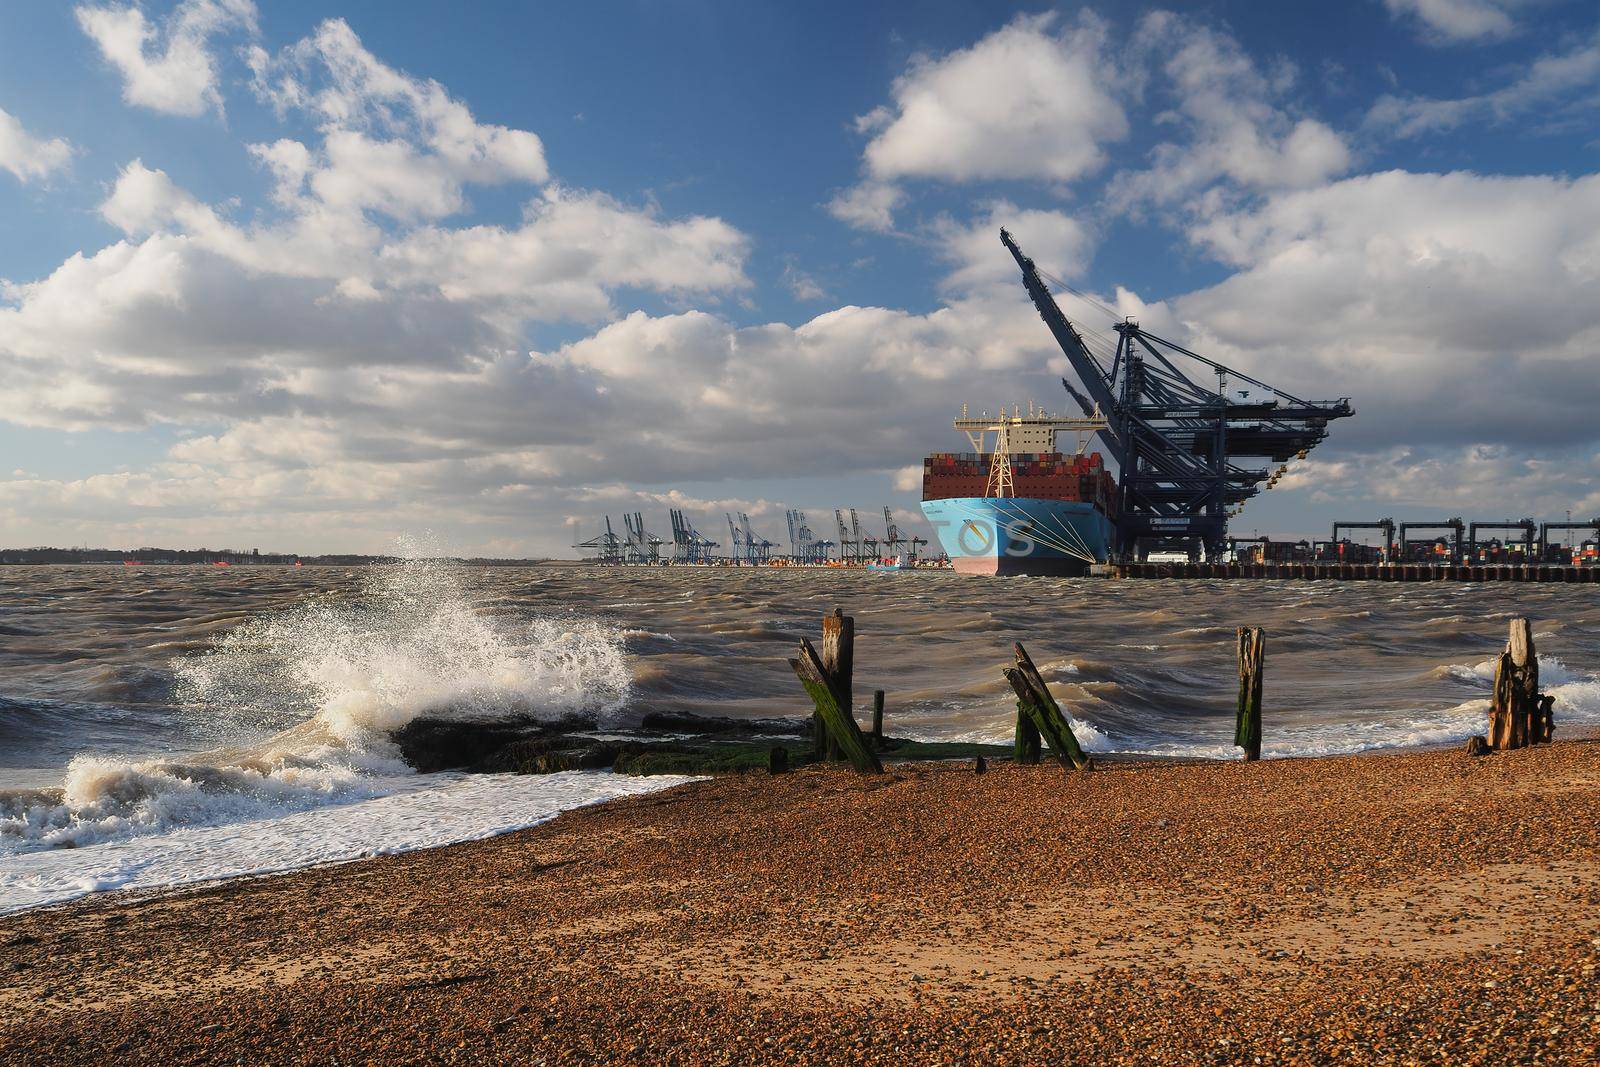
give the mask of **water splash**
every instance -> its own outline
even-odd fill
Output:
[[[86,753],[71,761],[60,789],[0,796],[0,853],[85,844],[188,827],[234,823],[387,795],[412,774],[397,758],[387,735],[419,716],[465,720],[591,716],[606,724],[625,704],[632,683],[620,631],[583,618],[498,614],[475,607],[464,569],[433,559],[415,558],[371,569],[356,597],[323,598],[235,626],[205,652],[173,661],[178,695],[188,713],[213,719],[237,743],[182,759],[124,760]],[[298,724],[260,740],[263,730],[298,720]]]
[[[269,709],[316,717],[345,743],[367,745],[421,715],[466,720],[490,720],[517,717],[553,718],[577,712],[609,717],[625,703],[631,682],[621,632],[588,619],[540,617],[525,620],[475,609],[456,568],[433,560],[410,560],[374,569],[360,597],[352,601],[317,600],[290,611],[252,621],[228,633],[207,654],[176,663],[180,696],[186,703],[246,714]]]

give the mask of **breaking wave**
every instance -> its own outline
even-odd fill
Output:
[[[220,825],[390,794],[410,775],[387,735],[419,716],[465,720],[590,716],[602,724],[616,715],[627,699],[631,683],[622,632],[588,619],[496,614],[476,609],[455,568],[430,560],[411,560],[372,570],[357,597],[323,599],[253,619],[228,631],[202,653],[181,657],[171,664],[182,713],[214,721],[227,744],[183,759],[128,760],[87,753],[72,759],[60,788],[0,794],[0,853],[74,846],[189,826]]]

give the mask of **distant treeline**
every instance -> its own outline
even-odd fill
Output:
[[[150,547],[124,551],[108,549],[35,547],[18,549],[0,549],[0,565],[95,564],[117,564],[132,563],[161,565],[200,564],[260,565],[353,566],[401,562],[400,557],[346,554],[306,556],[289,553],[263,553],[258,550],[210,549],[167,549]],[[478,566],[529,566],[545,561],[536,559],[452,558],[448,562]]]

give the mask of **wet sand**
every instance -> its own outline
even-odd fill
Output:
[[[1594,1062],[1600,1046],[1600,742],[1570,741],[1477,759],[1452,751],[1239,764],[1117,763],[1079,777],[1051,767],[916,765],[869,780],[838,770],[721,779],[566,814],[547,825],[496,839],[152,898],[107,897],[0,919],[0,1062],[442,1062],[915,1062]]]

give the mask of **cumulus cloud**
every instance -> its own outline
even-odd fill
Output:
[[[1422,28],[1424,40],[1437,44],[1454,44],[1503,38],[1515,32],[1515,23],[1511,13],[1522,5],[1521,0],[1382,0],[1393,17],[1412,20]]]
[[[1589,371],[1600,339],[1600,175],[1577,179],[1392,172],[1352,178],[1318,189],[1279,194],[1261,206],[1197,225],[1193,238],[1237,271],[1222,283],[1174,300],[1174,310],[1201,351],[1301,395],[1353,395],[1359,417],[1338,427],[1336,447],[1353,449],[1505,443],[1528,453],[1593,445],[1600,384]]]
[[[1571,112],[1585,115],[1592,110],[1594,89],[1600,85],[1600,32],[1569,49],[1540,56],[1518,77],[1498,89],[1485,93],[1455,98],[1388,95],[1379,98],[1368,112],[1365,126],[1378,132],[1410,137],[1448,132],[1473,122],[1504,123],[1531,113],[1538,113],[1540,126],[1560,126]]]
[[[1054,14],[1019,18],[967,48],[941,56],[919,56],[893,85],[892,103],[857,119],[857,130],[873,135],[864,152],[870,178],[882,183],[907,177],[959,182],[1015,178],[1063,182],[1079,178],[1099,168],[1105,160],[1104,144],[1124,139],[1129,129],[1122,107],[1107,91],[1106,31],[1102,23],[1087,16],[1072,25],[1058,27]],[[861,200],[847,200],[838,210],[881,223],[889,210],[866,211]]]
[[[906,195],[903,189],[892,183],[867,180],[837,194],[827,204],[828,211],[836,218],[858,229],[887,233],[894,229],[894,213],[905,201]]]
[[[1150,90],[1170,95],[1171,108],[1159,120],[1183,135],[1157,145],[1146,169],[1120,173],[1112,180],[1108,199],[1113,206],[1126,209],[1145,203],[1170,204],[1198,195],[1219,183],[1250,192],[1313,187],[1350,169],[1353,156],[1343,136],[1318,119],[1294,116],[1277,103],[1293,83],[1294,69],[1282,63],[1264,72],[1231,35],[1167,11],[1145,16],[1136,33],[1135,65],[1150,63],[1164,78],[1153,83]]]
[[[803,301],[816,301],[825,298],[827,294],[818,282],[809,273],[799,268],[791,258],[786,262],[782,276],[783,283],[795,299]]]
[[[69,142],[61,138],[42,138],[31,134],[15,116],[0,107],[0,168],[10,172],[19,182],[26,183],[43,180],[66,167],[71,160],[73,149]]]
[[[335,166],[321,176],[323,197],[333,200],[359,196],[363,165],[374,164],[385,181],[399,182],[393,164],[399,163],[433,172],[413,179],[436,187],[433,193],[399,197],[400,204],[425,200],[450,201],[457,195],[448,183],[544,182],[549,174],[541,139],[535,133],[479,121],[437,81],[412,76],[387,65],[371,53],[343,19],[331,19],[320,24],[312,34],[274,56],[256,45],[247,51],[254,92],[281,112],[300,109],[314,117],[331,139],[338,137],[337,151],[348,154],[356,173],[345,173]]]
[[[125,165],[99,212],[124,238],[102,249],[75,254],[42,279],[6,285],[0,305],[0,365],[9,385],[0,412],[17,423],[68,429],[224,424],[245,435],[268,424],[277,442],[326,442],[333,426],[359,426],[358,411],[389,410],[372,430],[340,436],[340,445],[379,462],[417,449],[408,434],[427,417],[398,413],[395,403],[427,409],[450,392],[501,391],[522,380],[508,370],[531,323],[602,322],[617,315],[614,293],[652,292],[675,302],[716,299],[745,288],[746,236],[720,218],[663,218],[655,208],[552,182],[536,135],[479,122],[438,84],[398,72],[373,58],[343,23],[331,22],[277,57],[253,56],[258,80],[287,103],[319,115],[318,138],[251,144],[248,151],[272,179],[271,205],[206,204],[143,159]],[[465,189],[484,182],[535,185],[516,225],[460,225],[452,217],[468,210]],[[550,372],[537,384],[554,422],[594,389],[574,386],[571,373]],[[464,403],[453,416],[471,422]]]
[[[173,115],[196,116],[209,110],[222,111],[216,58],[212,46],[213,38],[233,32],[256,33],[256,10],[252,0],[182,0],[158,26],[137,5],[79,6],[75,12],[80,27],[94,42],[104,59],[116,69],[123,80],[123,95],[126,103]]]
[[[406,363],[371,358],[388,346],[364,344],[388,316],[347,329],[348,364],[326,357],[340,340],[322,335],[346,315],[318,316],[301,330],[260,333],[265,322],[302,309],[271,303],[252,321],[234,321],[237,305],[201,316],[137,317],[93,375],[46,389],[28,382],[34,401],[102,407],[110,417],[124,406],[227,428],[190,437],[145,472],[71,480],[20,478],[0,485],[0,496],[34,519],[84,515],[121,493],[111,511],[168,529],[207,529],[215,507],[237,517],[300,515],[365,531],[450,514],[468,527],[520,528],[547,552],[561,547],[553,516],[641,499],[619,488],[725,480],[732,454],[742,475],[766,480],[791,476],[796,453],[815,467],[842,471],[914,465],[932,442],[948,437],[957,397],[994,406],[994,382],[1049,384],[1050,341],[1021,305],[953,304],[922,316],[886,308],[844,307],[795,326],[773,322],[744,328],[702,311],[656,316],[635,312],[576,342],[532,353],[468,344],[451,335],[412,339],[431,356]],[[178,344],[195,354],[235,347],[255,358],[225,368],[172,354]],[[96,317],[103,337],[127,302]],[[152,299],[183,302],[192,295],[181,290],[149,294]],[[267,352],[277,353],[266,369],[252,365]],[[316,360],[301,350],[323,345]]]
[[[247,146],[270,186],[260,205],[197,198],[149,155],[126,165],[99,210],[121,239],[73,256],[42,278],[0,289],[0,418],[67,429],[166,425],[181,438],[159,464],[62,480],[19,474],[0,482],[0,530],[69,529],[117,543],[222,541],[247,528],[269,545],[378,549],[396,532],[448,523],[456,537],[505,552],[562,549],[566,515],[686,505],[707,521],[727,509],[780,520],[781,503],[703,487],[793,477],[795,460],[914,492],[920,456],[952,438],[949,421],[959,403],[1055,402],[1063,360],[1025,298],[996,230],[1008,224],[1043,267],[1078,281],[1101,237],[1088,212],[1038,208],[1012,192],[920,226],[916,238],[944,270],[931,311],[845,305],[798,323],[736,321],[715,305],[748,294],[749,237],[718,217],[677,217],[553,179],[537,134],[482,121],[441,86],[382,64],[337,20],[285,51],[249,53],[256,93],[314,128]],[[1554,509],[1556,494],[1596,499],[1593,351],[1600,342],[1600,179],[1392,173],[1336,180],[1350,164],[1342,137],[1285,106],[1293,72],[1252,63],[1225,34],[1168,21],[1151,27],[1174,43],[1143,91],[1169,94],[1171,140],[1202,161],[1191,170],[1159,149],[1140,178],[1142,203],[1186,203],[1191,248],[1233,272],[1217,285],[1153,302],[1121,289],[1105,300],[1155,330],[1304,396],[1353,395],[1358,412],[1285,484],[1307,492],[1423,502],[1433,482],[1522,510]],[[1037,85],[1099,27],[1022,19],[964,51],[914,64],[887,107],[862,121],[875,145],[899,124],[946,110],[970,123],[991,104],[959,100],[964,69],[996,47]],[[866,228],[892,229],[907,181],[976,173],[908,157],[836,198],[835,213]],[[471,215],[474,188],[493,183],[518,190],[522,217],[482,224]],[[1008,176],[1055,182],[1075,166],[1046,136],[1056,171],[1012,169]],[[783,281],[799,299],[821,299],[816,281],[788,261]],[[1470,455],[1469,470],[1451,483],[1448,459]],[[1519,480],[1529,503],[1509,494],[1499,479]],[[1090,135],[1097,154],[1116,130]],[[1560,466],[1580,488],[1545,475]]]
[[[1449,447],[1403,445],[1376,451],[1348,452],[1340,459],[1320,459],[1320,452],[1294,466],[1279,484],[1279,490],[1303,489],[1314,502],[1385,508],[1429,508],[1449,514],[1476,506],[1495,509],[1477,517],[1494,519],[1527,516],[1554,519],[1570,509],[1576,519],[1600,515],[1600,452],[1592,446],[1530,452],[1526,449],[1491,443]]]
[[[944,216],[933,227],[940,255],[952,268],[940,284],[945,292],[965,296],[983,295],[1016,297],[1021,292],[1020,273],[1014,259],[998,239],[1001,226],[1010,229],[1040,267],[1063,279],[1082,277],[1092,257],[1095,241],[1093,232],[1074,217],[1058,211],[1022,209],[1010,202],[1002,200],[983,205],[977,216],[963,223]]]

